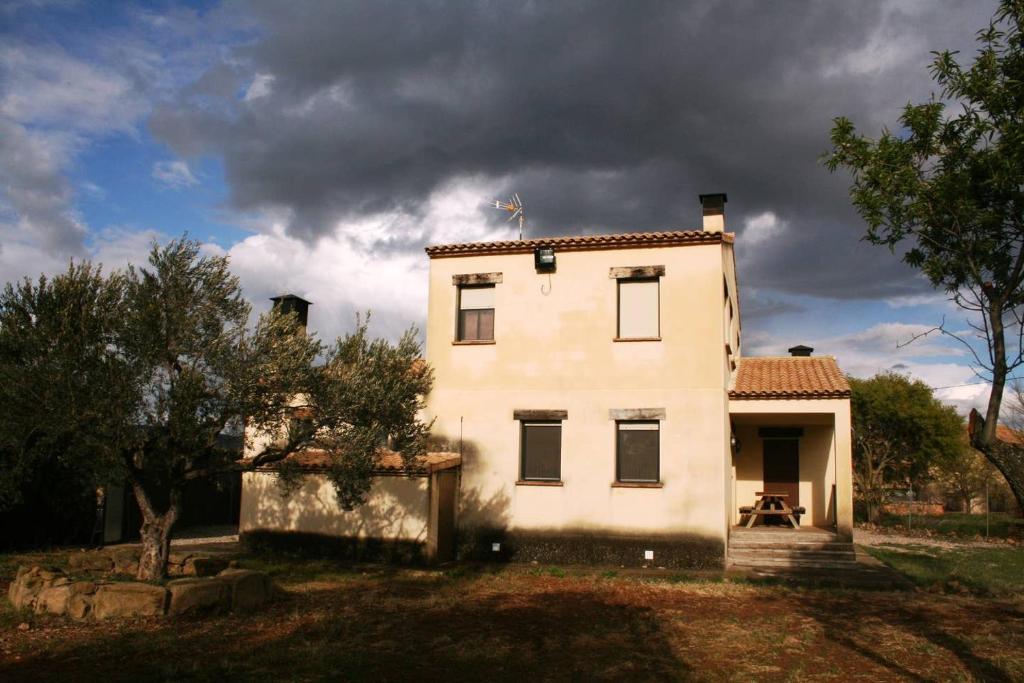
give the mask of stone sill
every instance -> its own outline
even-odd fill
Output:
[[[514,483],[518,486],[538,486],[557,487],[561,487],[564,485],[562,481],[534,480],[518,480]]]
[[[474,345],[494,345],[496,342],[493,340],[453,340],[452,345],[465,345],[469,346]]]
[[[663,488],[664,484],[663,482],[613,482],[611,485],[612,488],[651,488],[658,489]]]
[[[617,337],[613,338],[613,342],[659,342],[663,340],[660,336],[658,337],[651,337],[629,338],[623,338]]]

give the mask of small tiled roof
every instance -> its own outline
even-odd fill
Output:
[[[383,474],[425,474],[460,466],[462,457],[457,453],[449,452],[431,452],[415,457],[407,465],[400,453],[382,448],[378,453],[375,472]],[[306,449],[287,456],[285,460],[297,464],[300,468],[312,471],[322,471],[330,466],[330,456],[326,451],[315,449]],[[259,469],[274,470],[276,463],[269,463]]]
[[[829,356],[787,357],[766,357],[740,358],[733,386],[728,395],[733,399],[812,399],[849,397],[851,393],[849,385],[833,357]]]
[[[479,255],[522,253],[532,253],[537,247],[552,247],[558,250],[572,251],[670,246],[697,244],[709,244],[734,241],[734,233],[708,232],[701,230],[686,231],[642,232],[541,238],[524,240],[467,243],[427,246],[425,251],[432,258]]]

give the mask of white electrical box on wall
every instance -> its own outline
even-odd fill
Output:
[[[502,545],[498,542],[494,542],[493,544],[492,542],[492,552],[500,552],[501,546]]]
[[[652,550],[645,550],[644,553],[644,559],[647,560],[653,560],[654,558],[654,551]]]

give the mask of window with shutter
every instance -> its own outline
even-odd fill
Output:
[[[650,279],[619,279],[618,284],[618,320],[617,339],[660,339],[659,300],[659,281],[656,277]]]
[[[553,421],[537,422],[522,421],[521,426],[521,479],[525,481],[560,481],[561,442],[561,423]]]
[[[458,292],[458,318],[457,341],[494,341],[495,293],[495,285],[484,285],[482,286],[460,286]]]
[[[617,429],[616,456],[616,478],[618,482],[633,482],[654,483],[660,481],[660,438],[659,421],[621,421],[616,424]]]

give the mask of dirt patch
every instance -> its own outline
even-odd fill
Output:
[[[874,530],[862,528],[857,528],[854,533],[854,541],[859,544],[869,546],[891,545],[896,546],[928,546],[945,549],[958,549],[972,547],[983,548],[1006,547],[1007,543],[1003,540],[997,540],[959,539],[946,536],[926,535],[911,535]]]

